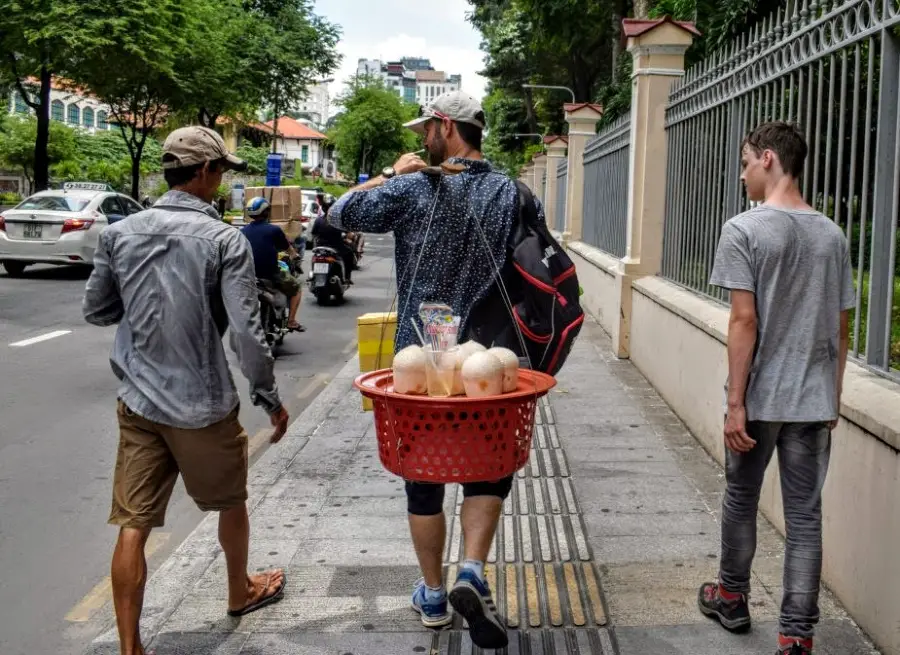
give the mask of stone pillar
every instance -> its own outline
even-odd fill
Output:
[[[544,201],[545,188],[544,181],[544,175],[547,169],[547,158],[545,153],[541,152],[534,155],[533,159],[534,171],[534,184],[533,191],[536,197],[543,203]]]
[[[596,135],[596,124],[603,114],[603,106],[587,103],[565,105],[565,117],[569,126],[568,137],[568,162],[566,211],[564,237],[567,240],[580,240],[582,235],[584,186],[584,152],[587,140]]]
[[[546,136],[544,140],[546,150],[547,172],[547,182],[545,194],[544,211],[547,225],[552,230],[557,230],[557,225],[556,217],[558,188],[557,179],[557,169],[560,163],[565,157],[568,144],[566,137],[558,136]]]
[[[667,142],[665,130],[665,110],[673,81],[684,75],[684,54],[698,33],[692,23],[677,22],[667,17],[656,20],[624,19],[623,31],[628,40],[627,47],[633,58],[629,187],[626,246],[626,255],[620,262],[617,274],[617,295],[620,307],[618,324],[614,326],[612,338],[615,352],[620,357],[629,357],[630,325],[632,302],[632,282],[639,277],[658,274],[661,268],[665,206],[665,185],[667,178]]]
[[[535,188],[534,175],[534,167],[533,162],[529,162],[523,170],[523,174],[525,178],[525,182],[528,187],[534,192]]]

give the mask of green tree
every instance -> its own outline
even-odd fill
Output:
[[[70,17],[71,21],[80,20],[86,31],[105,37],[74,43],[77,54],[69,77],[92,92],[110,106],[112,119],[118,126],[131,160],[131,196],[138,198],[142,159],[146,144],[152,133],[165,122],[169,106],[180,99],[182,89],[177,71],[198,35],[190,33],[191,21],[190,12],[194,7],[193,0],[79,0],[78,8]]]
[[[21,170],[31,186],[35,189],[35,180],[36,154],[34,146],[38,132],[38,120],[34,117],[6,116],[0,125],[0,162],[9,167]],[[49,125],[47,146],[45,156],[48,167],[66,161],[74,159],[77,151],[76,137],[74,131],[61,123],[54,122]]]
[[[265,25],[262,36],[249,46],[247,55],[252,62],[252,75],[248,80],[248,86],[258,93],[262,105],[272,107],[275,133],[278,129],[278,119],[284,111],[304,98],[308,87],[318,78],[329,75],[341,63],[336,47],[340,34],[339,27],[313,13],[311,0],[244,0],[244,5],[252,15],[262,19]],[[277,145],[277,139],[272,140],[273,153]]]
[[[78,0],[0,0],[0,14],[2,21],[0,28],[0,79],[14,86],[20,97],[36,116],[36,131],[33,143],[32,174],[36,191],[46,189],[49,183],[49,168],[51,163],[48,151],[51,125],[50,112],[50,94],[53,77],[69,66],[72,53],[71,42],[103,39],[105,35],[88,33],[80,21],[70,21],[67,17],[78,4]]]
[[[335,146],[339,154],[338,160],[343,173],[356,179],[361,171],[370,174],[394,162],[401,154],[417,149],[418,137],[411,131],[403,128],[403,124],[417,116],[418,106],[405,103],[393,92],[386,89],[379,83],[357,77],[349,82],[346,92],[337,100],[344,110],[329,133],[329,139]]]

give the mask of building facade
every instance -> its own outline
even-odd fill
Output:
[[[448,75],[442,71],[428,70],[420,70],[415,72],[416,78],[416,102],[423,106],[429,106],[436,98],[445,93],[459,90],[461,86],[461,75]]]
[[[394,92],[406,102],[428,105],[442,93],[461,89],[461,75],[447,75],[444,71],[435,71],[429,59],[420,57],[404,57],[399,60],[386,62],[379,59],[358,59],[357,75],[381,80],[386,88]]]
[[[322,130],[326,124],[329,116],[330,100],[330,96],[328,85],[323,83],[317,83],[307,89],[308,94],[306,98],[297,104],[295,110],[306,115],[311,123]]]
[[[50,97],[51,105],[51,119],[92,133],[101,130],[110,130],[113,126],[110,121],[111,112],[110,107],[84,92],[65,89],[59,85],[53,84]],[[12,90],[9,95],[8,109],[9,113],[25,116],[34,113],[30,106],[26,104],[17,90]],[[37,89],[34,88],[32,98],[36,100]]]

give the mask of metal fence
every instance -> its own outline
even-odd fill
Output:
[[[565,231],[565,214],[567,197],[568,165],[567,160],[564,159],[559,162],[556,173],[556,184],[557,182],[555,217],[555,225],[551,227],[561,233]]]
[[[584,199],[582,240],[618,257],[624,257],[626,250],[626,224],[627,220],[630,132],[630,116],[626,115],[620,118],[587,143],[584,155]]]
[[[740,148],[743,136],[754,126],[769,120],[790,120],[802,126],[810,149],[800,187],[808,201],[839,224],[849,239],[857,291],[857,306],[852,324],[852,353],[874,368],[897,373],[900,368],[900,268],[897,261],[900,170],[900,52],[900,4],[895,0],[850,0],[843,2],[792,2],[719,53],[689,70],[673,87],[666,115],[668,146],[668,172],[662,275],[706,295],[725,300],[725,293],[708,285],[719,233],[725,220],[749,208],[740,179]]]

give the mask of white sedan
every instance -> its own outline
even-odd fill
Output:
[[[104,184],[82,183],[67,183],[63,189],[45,191],[34,194],[15,207],[0,213],[0,260],[10,276],[20,276],[27,266],[34,263],[92,265],[94,252],[101,231],[108,225],[142,210],[142,206],[129,197],[115,192]]]

